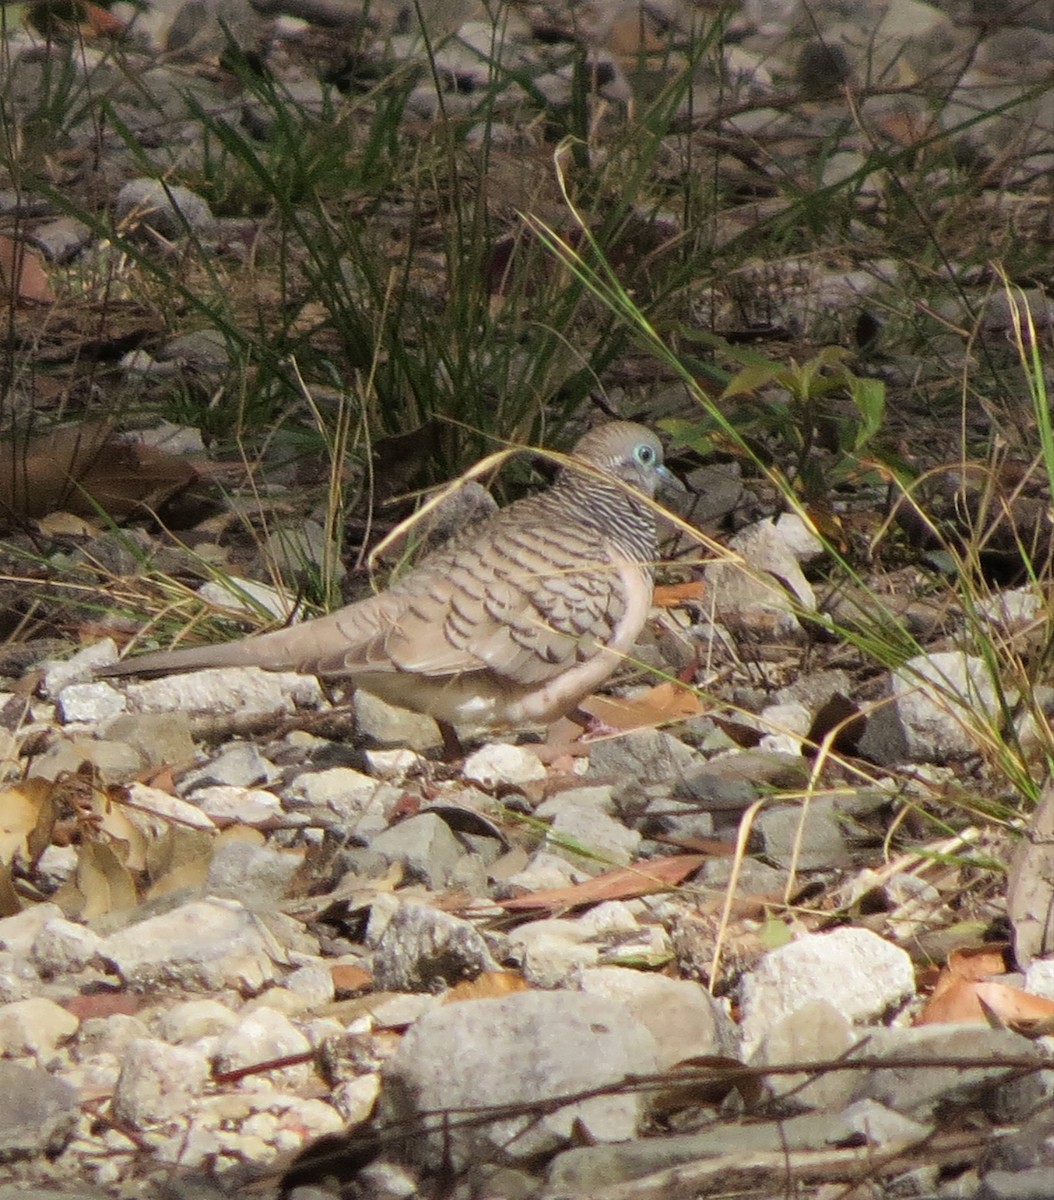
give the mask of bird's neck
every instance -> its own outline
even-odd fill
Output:
[[[643,501],[638,499],[616,480],[607,481],[594,475],[587,476],[565,471],[556,482],[552,491],[559,493],[563,502],[571,506],[577,520],[593,527],[616,543],[630,558],[643,564],[653,564],[657,555],[656,519],[653,510]]]

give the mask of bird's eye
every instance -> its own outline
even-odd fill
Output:
[[[647,444],[639,444],[636,450],[635,456],[639,464],[643,466],[648,467],[654,464],[656,460],[656,452],[653,447]]]

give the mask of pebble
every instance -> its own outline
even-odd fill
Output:
[[[427,1012],[413,1025],[383,1070],[382,1112],[388,1120],[413,1120],[424,1114],[499,1104],[521,1105],[549,1097],[601,1088],[628,1075],[654,1072],[658,1061],[654,1040],[624,1005],[600,996],[565,992],[528,991],[497,999],[450,1005]],[[595,1142],[619,1141],[634,1135],[644,1112],[643,1094],[628,1088],[551,1110],[481,1124],[465,1123],[446,1125],[442,1132],[415,1139],[413,1158],[433,1169],[448,1161],[457,1171],[473,1161],[491,1160],[497,1150],[507,1160],[525,1162],[569,1144],[575,1131]]]
[[[204,199],[182,185],[146,178],[131,179],[121,187],[114,201],[114,212],[117,220],[131,227],[146,226],[166,238],[181,238],[189,235],[204,235],[211,230],[213,219],[210,207]]]
[[[814,998],[822,995],[849,1021],[874,1021],[903,1004],[915,991],[914,969],[906,951],[863,928],[846,927],[827,933],[806,935],[765,955],[755,969],[743,976],[740,991],[742,1014],[741,1030],[746,1052],[751,1054],[777,1022]]]

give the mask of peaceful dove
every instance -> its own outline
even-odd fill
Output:
[[[648,614],[653,592],[652,568],[657,555],[655,511],[636,492],[650,499],[661,479],[679,484],[663,465],[662,445],[652,431],[631,422],[610,422],[588,432],[571,453],[586,469],[563,466],[551,488],[518,501],[454,536],[383,591],[314,620],[225,644],[145,654],[99,670],[97,675],[158,675],[202,669],[254,666],[273,671],[292,671],[350,683],[392,704],[428,714],[445,726],[508,727],[549,723],[572,709],[609,677],[630,652]]]

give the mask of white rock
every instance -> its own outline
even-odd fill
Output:
[[[536,988],[553,988],[564,983],[575,969],[593,967],[599,963],[600,947],[592,938],[592,931],[573,920],[553,918],[532,921],[508,934],[510,955],[514,961],[519,961],[524,976]]]
[[[219,1001],[210,998],[185,1001],[160,1014],[157,1020],[157,1031],[166,1041],[174,1044],[191,1043],[203,1038],[214,1037],[238,1024],[238,1016]]]
[[[759,745],[759,750],[800,754],[804,737],[808,732],[812,723],[811,715],[805,706],[797,703],[788,703],[768,706],[757,716],[757,724],[766,733]]]
[[[372,1072],[341,1083],[332,1092],[332,1101],[350,1127],[363,1123],[369,1117],[373,1110],[381,1091],[381,1078],[379,1073]]]
[[[260,788],[250,788],[227,785],[214,785],[197,789],[189,795],[188,800],[199,806],[201,810],[214,824],[232,822],[248,825],[253,825],[266,822],[282,815],[281,800],[273,793]]]
[[[0,1056],[7,1057],[34,1056],[44,1061],[77,1032],[79,1021],[68,1011],[49,999],[37,997],[13,1002],[0,1006]]]
[[[578,989],[593,995],[600,995],[624,1003],[655,1039],[660,1070],[666,1070],[684,1059],[704,1055],[736,1055],[738,1037],[725,1003],[713,998],[703,986],[693,981],[671,979],[660,975],[617,967],[599,967],[582,971],[577,982]]]
[[[770,952],[741,980],[740,995],[742,1016],[741,1029],[745,1051],[749,1055],[779,1020],[815,998],[823,998],[851,1022],[877,1020],[915,993],[915,982],[912,961],[905,951],[865,929],[846,927],[827,933],[808,935]]]
[[[195,828],[210,830],[215,829],[215,823],[196,805],[156,788],[137,782],[126,784],[130,803],[136,808],[167,821],[173,821]]]
[[[213,1061],[219,1071],[228,1071],[275,1059],[304,1054],[311,1050],[310,1042],[285,1015],[273,1009],[259,1007],[242,1017],[237,1024],[217,1037],[213,1052]]]
[[[194,902],[138,923],[108,936],[99,948],[103,959],[129,984],[138,988],[169,987],[212,992],[228,988],[253,993],[279,977],[278,961],[285,956],[260,921],[234,900],[211,899]]]
[[[421,755],[411,750],[403,749],[377,750],[366,750],[365,758],[372,775],[378,778],[398,782],[402,781],[410,772],[421,768],[426,761]]]
[[[87,683],[71,683],[63,688],[57,699],[58,714],[63,724],[82,723],[97,723],[113,718],[127,710],[127,698],[113,686],[103,681]]]
[[[218,608],[254,614],[262,611],[283,622],[296,621],[302,615],[301,606],[295,598],[279,589],[257,581],[234,576],[211,580],[201,586],[197,593],[200,598]]]
[[[127,684],[127,694],[132,705],[141,712],[186,711],[212,713],[291,713],[299,709],[320,709],[328,706],[317,678],[292,673],[266,672],[254,667],[204,670]]]
[[[87,683],[92,680],[93,667],[109,665],[116,661],[118,656],[116,644],[108,637],[79,651],[67,659],[45,664],[44,677],[41,690],[44,695],[52,699],[57,698],[65,688],[75,683]]]
[[[1054,1000],[1054,956],[1042,959],[1034,959],[1030,964],[1026,972],[1024,984],[1024,990],[1032,994]]]
[[[186,1117],[193,1098],[202,1092],[209,1078],[208,1062],[202,1050],[172,1046],[160,1040],[147,1038],[134,1041],[126,1052],[113,1098],[113,1109],[118,1118],[138,1129]]]
[[[41,975],[46,978],[62,974],[79,972],[97,960],[101,939],[98,934],[82,925],[60,918],[47,922],[33,941],[31,955]]]
[[[479,785],[490,791],[500,785],[514,786],[546,779],[546,770],[539,757],[523,747],[502,743],[486,744],[468,757],[464,763],[463,774],[466,779]]]
[[[776,528],[783,542],[799,562],[807,564],[825,556],[826,550],[822,541],[811,526],[797,512],[783,512],[776,519]]]
[[[5,950],[0,950],[0,1003],[11,1002],[37,996],[41,989],[41,981],[37,972],[25,955]]]
[[[33,943],[45,925],[52,920],[65,919],[64,911],[56,904],[46,902],[41,904],[33,905],[14,915],[0,919],[0,949],[5,949],[24,957],[29,957]]]
[[[332,1001],[336,995],[332,973],[325,966],[304,966],[289,974],[282,983],[284,987],[302,997],[314,1008]]]
[[[892,674],[892,701],[907,739],[908,757],[913,760],[947,763],[978,753],[979,740],[973,729],[990,730],[997,726],[999,719],[999,700],[988,668],[983,660],[956,650],[916,656]]]

